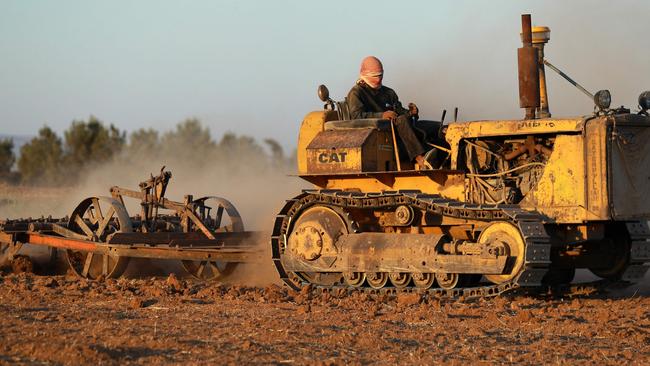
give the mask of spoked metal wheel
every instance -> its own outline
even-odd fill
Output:
[[[218,233],[227,232],[239,232],[244,231],[244,225],[240,214],[231,202],[224,198],[213,196],[207,196],[192,201],[196,208],[196,214],[207,227],[213,231]]]
[[[408,273],[390,273],[389,276],[391,283],[397,288],[404,288],[408,286],[411,280],[411,275]]]
[[[412,275],[413,282],[416,287],[422,289],[427,289],[433,286],[434,282],[435,282],[435,278],[434,274],[430,273],[416,273]]]
[[[345,272],[343,275],[345,283],[350,286],[353,287],[361,287],[364,283],[366,281],[366,277],[365,273],[361,272]]]
[[[195,213],[206,227],[215,234],[227,232],[240,232],[244,231],[243,221],[239,213],[231,202],[223,198],[214,196],[208,196],[192,201],[197,206]],[[213,261],[204,261],[182,260],[181,262],[183,267],[189,274],[198,279],[206,281],[211,281],[221,279],[231,274],[239,263],[221,261],[217,260]]]
[[[109,197],[91,197],[82,201],[74,210],[69,219],[68,228],[76,234],[76,238],[97,242],[105,243],[117,232],[132,232],[132,223],[125,208],[120,201]],[[117,278],[123,273],[129,262],[130,258],[101,252],[80,251],[68,249],[66,255],[68,266],[80,277],[91,279],[106,278]]]
[[[388,277],[388,273],[384,272],[372,272],[367,274],[367,281],[370,287],[377,289],[383,288],[387,283],[389,278]]]

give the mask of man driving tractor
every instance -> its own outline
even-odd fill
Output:
[[[373,56],[368,56],[362,60],[359,78],[348,94],[347,98],[351,119],[378,118],[391,120],[395,125],[398,134],[404,144],[409,160],[416,163],[419,169],[431,169],[429,165],[424,158],[425,149],[414,133],[411,124],[411,119],[418,119],[418,107],[413,103],[409,103],[408,110],[404,108],[394,90],[382,84],[383,76],[383,66],[380,60]]]

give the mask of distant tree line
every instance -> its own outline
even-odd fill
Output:
[[[175,129],[161,134],[153,129],[140,129],[128,134],[111,124],[107,126],[93,115],[87,120],[74,120],[61,138],[50,128],[45,126],[39,130],[38,135],[22,146],[17,162],[13,151],[14,145],[12,139],[0,139],[0,180],[15,183],[46,185],[50,186],[74,183],[82,173],[110,161],[136,159],[162,159],[172,157],[176,160],[199,165],[207,162],[237,164],[243,160],[250,159],[267,167],[290,169],[296,156],[286,157],[282,146],[274,139],[266,139],[262,142],[267,146],[267,150],[252,137],[225,133],[219,141],[214,141],[208,128],[203,126],[197,118],[190,118],[178,124]]]
[[[14,145],[13,140],[7,138],[5,139],[0,139],[0,180],[15,180],[15,174],[12,174],[11,170],[15,162],[15,156],[13,152]]]

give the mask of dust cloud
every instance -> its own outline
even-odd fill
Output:
[[[279,277],[276,269],[271,259],[272,255],[270,244],[270,231],[265,231],[256,236],[252,244],[257,252],[257,258],[251,262],[239,264],[233,273],[224,280],[228,283],[262,287],[274,284],[281,284],[282,282]]]
[[[137,156],[125,156],[89,172],[76,193],[80,198],[107,191],[109,184],[116,185],[126,188],[137,189],[138,183],[146,179],[152,174],[157,175],[163,166],[173,174],[165,196],[171,200],[182,201],[185,194],[192,194],[196,198],[207,196],[218,196],[229,200],[238,210],[243,220],[246,230],[260,232],[255,238],[253,243],[246,243],[259,251],[259,257],[252,264],[240,264],[234,273],[225,280],[230,283],[261,286],[277,282],[277,274],[272,264],[269,245],[270,233],[276,214],[284,204],[285,200],[293,197],[309,186],[297,177],[288,176],[296,169],[289,162],[275,161],[265,154],[239,149],[235,151],[214,151],[203,154],[199,153],[201,147],[193,146],[175,146],[165,152],[152,152]],[[165,271],[178,270],[178,263],[172,261],[160,262],[151,264],[161,267]],[[132,215],[139,212],[139,200],[125,199],[128,211]],[[145,267],[140,262],[138,267]]]
[[[29,217],[36,218],[43,216],[62,217],[70,214],[76,204],[67,201],[69,196],[74,195],[71,187],[41,187],[37,188],[31,187],[23,187],[0,183],[0,220],[8,219],[27,218]]]

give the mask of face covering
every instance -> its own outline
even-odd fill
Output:
[[[361,65],[359,79],[358,81],[362,81],[372,88],[376,89],[381,87],[382,83],[383,75],[383,66],[380,60],[373,56],[369,56],[364,58]]]

